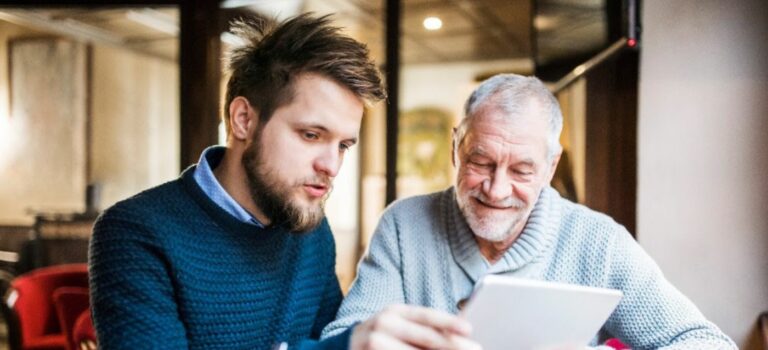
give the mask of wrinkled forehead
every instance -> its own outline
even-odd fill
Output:
[[[538,96],[530,94],[521,95],[512,97],[502,93],[498,93],[491,96],[481,104],[477,106],[472,116],[494,115],[501,118],[514,119],[519,116],[537,115],[545,119],[547,114],[544,107],[544,104]]]
[[[549,118],[541,103],[533,100],[518,104],[516,108],[505,108],[505,106],[500,104],[488,103],[476,110],[474,114],[463,120],[457,130],[457,135],[461,143],[465,137],[471,133],[482,133],[486,132],[499,133],[509,133],[514,134],[519,131],[525,134],[533,134],[529,136],[540,136],[546,139],[549,133]]]

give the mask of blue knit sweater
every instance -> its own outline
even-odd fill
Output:
[[[392,303],[416,304],[456,313],[458,301],[470,295],[476,282],[487,274],[501,274],[524,278],[617,289],[624,293],[624,297],[591,345],[597,346],[602,338],[617,337],[635,349],[736,349],[735,344],[715,325],[707,320],[692,303],[666,280],[657,266],[622,226],[606,216],[561,198],[553,188],[544,188],[523,231],[516,241],[494,265],[488,266],[478,248],[472,233],[457,205],[454,190],[450,188],[446,191],[404,199],[393,203],[384,213],[370,244],[368,252],[359,265],[357,277],[339,311],[337,319],[326,327],[322,336],[334,336]]]
[[[211,201],[193,180],[193,167],[186,170],[180,178],[141,193],[117,204],[104,212],[95,225],[90,248],[90,277],[93,317],[101,349],[181,348],[199,349],[270,349],[282,342],[287,342],[291,349],[347,349],[350,331],[322,342],[315,341],[326,324],[333,320],[342,298],[335,272],[335,251],[333,238],[326,220],[314,231],[304,234],[290,233],[280,226],[263,229],[238,221]]]

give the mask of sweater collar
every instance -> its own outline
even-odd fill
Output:
[[[214,174],[214,170],[221,162],[224,156],[227,151],[227,147],[215,145],[209,147],[204,150],[192,174],[199,187],[206,195],[213,202],[234,217],[243,222],[263,228],[266,227],[235,200],[223,187]]]
[[[463,216],[456,200],[455,190],[453,187],[443,192],[441,199],[448,235],[448,239],[452,253],[456,262],[475,283],[487,273],[500,274],[516,270],[532,262],[538,257],[542,256],[552,245],[555,240],[560,221],[561,204],[559,200],[559,194],[553,189],[549,187],[543,189],[536,203],[520,236],[506,252],[498,262],[490,267],[483,257],[475,240],[474,235]]]
[[[273,225],[269,227],[261,227],[241,220],[222,208],[206,194],[194,177],[194,175],[197,165],[192,165],[183,171],[180,177],[180,181],[184,189],[203,210],[221,227],[231,232],[249,232],[260,233],[261,236],[268,237],[276,234],[276,232],[284,230],[283,225]]]

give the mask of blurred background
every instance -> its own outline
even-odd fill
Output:
[[[111,1],[32,1],[0,5],[0,171],[0,271],[9,278],[41,266],[87,261],[87,243],[93,221],[101,210],[144,189],[176,178],[182,170],[196,162],[203,148],[224,141],[220,106],[227,77],[221,62],[222,53],[238,41],[227,31],[230,20],[249,15],[277,21],[305,12],[330,15],[351,36],[367,44],[387,80],[390,99],[366,110],[359,145],[347,156],[326,209],[337,243],[337,270],[343,289],[347,289],[383,208],[395,199],[441,190],[451,185],[454,176],[450,161],[450,131],[462,116],[463,103],[480,81],[497,73],[537,75],[557,94],[566,120],[561,142],[566,150],[552,185],[564,196],[606,213],[631,231],[672,282],[743,348],[760,349],[756,319],[768,306],[768,186],[763,177],[768,168],[768,1],[676,0],[333,0]]]

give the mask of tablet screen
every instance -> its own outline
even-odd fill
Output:
[[[473,338],[481,344],[484,350],[517,349],[525,350],[530,349],[542,350],[585,347],[596,334],[615,308],[622,296],[621,291],[607,289],[543,281],[530,280],[498,275],[487,275],[480,283],[461,313],[473,326]]]

